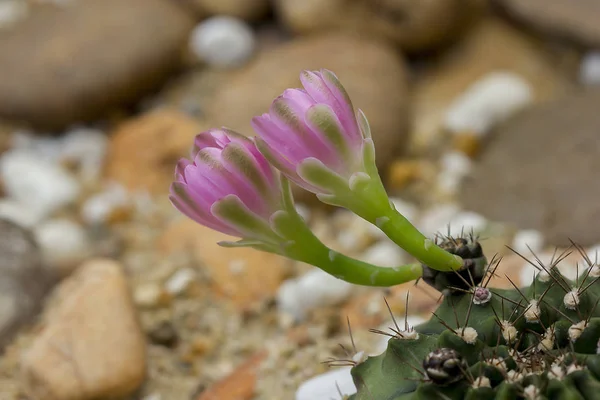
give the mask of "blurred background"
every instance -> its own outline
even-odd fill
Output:
[[[498,274],[526,284],[534,270],[505,246],[531,257],[530,249],[546,264],[552,259],[554,249],[569,247],[571,238],[594,255],[600,243],[600,111],[600,2],[583,0],[111,0],[0,0],[0,400],[87,400],[107,398],[145,400],[224,400],[339,399],[355,390],[347,367],[333,368],[322,362],[380,353],[386,337],[367,332],[392,324],[383,296],[401,322],[407,309],[412,324],[431,311],[440,294],[420,283],[385,289],[354,287],[309,266],[249,249],[222,249],[215,242],[228,238],[183,218],[168,202],[167,193],[177,159],[188,154],[194,135],[211,127],[227,126],[252,137],[250,117],[264,113],[284,88],[298,87],[300,70],[327,68],[334,71],[371,122],[380,172],[397,208],[426,234],[470,232],[481,235],[486,253],[505,256]],[[297,190],[298,208],[324,243],[351,256],[389,267],[412,260],[375,229],[347,211],[323,207],[311,196]],[[575,273],[577,256],[563,262],[566,273]],[[350,321],[356,349],[352,347],[346,319]]]

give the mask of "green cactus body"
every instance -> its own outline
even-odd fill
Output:
[[[588,269],[583,268],[575,282],[563,276],[555,266],[542,269],[529,287],[509,289],[488,289],[482,286],[485,277],[465,281],[462,287],[443,287],[444,282],[456,283],[456,279],[441,277],[437,271],[429,282],[444,294],[443,300],[430,320],[407,332],[395,332],[383,354],[369,358],[352,368],[352,375],[358,392],[349,399],[356,400],[469,399],[588,400],[600,399],[600,306],[600,286],[590,264]],[[481,257],[476,267],[480,269]]]

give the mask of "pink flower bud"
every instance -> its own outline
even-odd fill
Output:
[[[282,208],[282,198],[280,182],[277,173],[260,153],[252,140],[238,133],[223,128],[210,130],[196,136],[190,160],[182,159],[178,162],[175,173],[175,179],[170,188],[170,200],[177,209],[194,221],[218,231],[234,236],[273,242],[278,242],[277,235],[269,225],[269,220],[273,214]]]
[[[315,193],[331,193],[335,191],[331,186],[331,181],[344,182],[346,187],[358,176],[363,177],[372,175],[374,168],[374,152],[367,121],[362,112],[355,113],[349,96],[337,78],[331,71],[323,70],[319,72],[303,71],[300,77],[304,89],[288,89],[272,103],[269,112],[252,120],[252,126],[259,136],[257,146],[270,162],[291,180],[300,186]]]

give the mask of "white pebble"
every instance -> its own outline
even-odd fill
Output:
[[[600,51],[591,51],[584,56],[581,61],[579,75],[579,80],[581,84],[589,86],[594,85],[600,84]]]
[[[340,391],[344,395],[351,395],[357,392],[353,381],[350,367],[340,367],[332,370],[320,375],[314,377],[301,384],[296,392],[295,397],[296,400],[321,400],[338,399]]]
[[[108,147],[108,137],[101,131],[95,129],[85,128],[75,128],[67,132],[62,139],[61,159],[76,162],[79,167],[80,173],[85,182],[94,182],[100,177],[103,167],[103,163]]]
[[[460,212],[460,208],[453,204],[439,204],[425,211],[418,222],[417,227],[426,235],[432,235],[438,232],[441,228],[445,228],[452,219]],[[444,230],[440,233],[446,233]]]
[[[370,247],[359,257],[362,261],[379,266],[386,267],[394,267],[402,265],[406,262],[407,256],[405,252],[396,244],[388,240],[384,240],[375,244]]]
[[[18,0],[4,0],[0,2],[0,28],[10,27],[27,16],[28,12],[28,5],[26,1]]]
[[[319,269],[315,268],[300,277],[284,281],[280,287],[277,294],[277,304],[280,312],[289,314],[298,320],[304,319],[308,311],[318,308],[338,304],[344,300],[350,295],[353,285],[342,280],[338,279]]]
[[[174,273],[165,283],[165,289],[169,294],[174,295],[178,295],[183,293],[196,278],[196,272],[191,268],[183,268]]]
[[[487,220],[479,214],[469,211],[461,211],[453,217],[450,220],[447,224],[439,227],[438,232],[444,234],[450,233],[451,236],[456,237],[463,235],[467,235],[471,233],[480,233],[487,227]]]
[[[599,264],[600,262],[600,244],[599,244],[586,249],[586,253],[590,260],[593,264]]]
[[[333,222],[337,233],[336,240],[343,250],[348,251],[359,251],[363,249],[375,239],[386,236],[378,228],[357,215],[346,210],[338,210],[333,216]]]
[[[472,162],[466,155],[461,152],[456,152],[448,152],[442,156],[440,163],[441,170],[437,177],[437,187],[444,193],[453,194],[457,193],[464,178],[469,174],[472,169]]]
[[[147,284],[142,284],[136,287],[133,293],[133,297],[134,301],[138,306],[148,308],[156,307],[159,303],[163,293],[161,287],[156,284],[152,283],[145,283]]]
[[[492,127],[526,106],[532,101],[532,90],[530,84],[516,74],[509,72],[494,72],[486,75],[472,85],[450,105],[446,115],[444,124],[445,128],[452,132],[461,134],[468,133],[476,135],[486,135]]]
[[[59,209],[75,201],[79,195],[80,187],[77,181],[63,168],[59,165],[41,160],[33,154],[25,151],[14,150],[4,153],[0,161],[0,170],[8,196],[19,202],[30,206],[42,215],[46,216]]]
[[[0,217],[8,220],[25,228],[31,228],[41,222],[43,216],[37,209],[13,199],[4,198],[0,200]]]
[[[99,224],[106,223],[111,214],[117,209],[129,206],[130,200],[128,192],[122,185],[114,183],[115,184],[110,184],[102,191],[88,198],[81,207],[81,214],[84,221],[89,224]]]
[[[36,239],[40,247],[43,257],[47,264],[53,267],[63,276],[67,275],[78,265],[91,255],[92,247],[86,232],[80,225],[73,221],[66,219],[56,219],[47,221],[35,228],[34,233]]]
[[[250,26],[240,19],[228,16],[216,16],[207,19],[197,25],[192,32],[190,38],[190,47],[193,54],[201,60],[212,66],[219,67],[237,67],[242,65],[249,59],[253,52],[255,47],[255,38],[254,33]]]
[[[295,203],[295,208],[298,213],[304,220],[304,221],[309,222],[310,220],[311,215],[311,211],[309,207],[304,204],[300,203]]]
[[[415,221],[418,215],[418,208],[413,204],[399,198],[391,197],[390,200],[394,206],[396,210],[412,223]],[[373,226],[375,225],[370,225]]]
[[[472,163],[471,159],[461,152],[452,151],[446,153],[441,157],[440,162],[441,167],[442,171],[447,171],[456,175],[463,177],[467,175],[472,169]]]
[[[521,230],[516,233],[513,239],[512,248],[519,253],[525,255],[530,255],[532,250],[536,254],[542,251],[544,244],[544,237],[541,232],[536,230],[531,229],[529,230]]]

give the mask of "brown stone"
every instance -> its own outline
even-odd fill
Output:
[[[415,117],[411,139],[414,150],[426,152],[429,147],[439,144],[445,115],[452,102],[479,79],[490,73],[502,71],[510,72],[519,76],[531,85],[534,102],[540,102],[559,97],[572,87],[569,76],[575,72],[573,66],[559,57],[546,51],[540,43],[504,22],[494,19],[487,19],[474,28],[472,33],[459,43],[454,46],[438,60],[434,66],[426,70],[420,75],[415,87],[414,110]]]
[[[35,399],[54,400],[87,400],[118,397],[132,393],[142,382],[145,376],[146,354],[145,339],[137,318],[136,312],[129,294],[128,284],[120,265],[108,259],[97,259],[86,263],[71,277],[62,283],[58,289],[55,306],[48,311],[43,329],[23,355],[21,366],[24,387],[29,396]]]
[[[219,246],[216,242],[225,241],[233,241],[237,239],[197,224],[189,219],[182,219],[168,227],[159,241],[159,248],[166,253],[171,253],[179,251],[192,251],[197,259],[208,273],[212,281],[215,294],[220,297],[226,297],[241,309],[251,308],[253,304],[268,299],[274,295],[285,277],[286,271],[285,266],[289,261],[283,257],[249,248],[226,248]]]
[[[254,397],[257,375],[260,365],[266,356],[266,352],[260,352],[249,359],[241,365],[231,374],[198,396],[197,400],[250,400]]]
[[[182,113],[169,109],[160,109],[123,123],[112,132],[106,167],[106,173],[108,177],[116,180],[132,190],[148,190],[154,193],[166,194],[173,177],[175,166],[180,157],[189,157],[189,152],[192,147],[194,136],[202,131],[204,127],[198,122]]]
[[[600,115],[597,111],[600,94],[600,90],[590,90],[568,96],[562,99],[530,109],[496,130],[475,166],[472,176],[466,180],[460,192],[466,209],[475,211],[492,220],[513,223],[519,228],[540,230],[550,244],[569,246],[571,239],[584,246],[600,243],[600,226],[594,222],[600,219],[600,188],[597,175],[600,170],[600,142],[598,138]]]
[[[193,22],[174,2],[162,0],[87,0],[74,2],[66,8],[47,5],[34,7],[29,18],[0,35],[0,53],[6,55],[0,59],[0,115],[10,119],[21,120],[42,128],[59,129],[71,124],[103,116],[111,109],[133,102],[161,82],[179,62],[181,49],[186,43]]]
[[[430,50],[450,42],[458,37],[481,12],[484,2],[479,0],[444,0],[422,1],[390,0],[369,1],[359,0],[301,0],[275,0],[276,11],[281,20],[294,32],[308,34],[329,30],[344,30],[379,37],[394,42],[407,51],[421,51]]]
[[[251,119],[268,111],[271,102],[287,88],[301,87],[299,79],[300,72],[304,69],[315,70],[326,68],[332,70],[339,78],[351,97],[355,108],[362,108],[370,122],[376,149],[378,166],[383,167],[404,147],[409,119],[408,112],[407,71],[401,58],[391,47],[376,41],[340,34],[334,34],[300,39],[275,47],[260,55],[246,68],[234,76],[218,91],[212,104],[210,115],[211,124],[217,126],[227,126],[249,136],[255,135],[250,124]]]
[[[13,338],[20,328],[29,323],[41,308],[41,304],[45,296],[55,279],[50,270],[44,266],[39,249],[31,232],[7,220],[0,219],[0,349],[4,348]]]
[[[497,0],[509,14],[542,32],[561,39],[569,39],[577,43],[592,47],[600,47],[600,26],[597,19],[600,14],[600,2],[593,0]]]
[[[236,17],[250,21],[255,21],[265,17],[270,7],[269,0],[182,0],[192,6],[195,11],[201,16],[218,15],[227,15]]]

